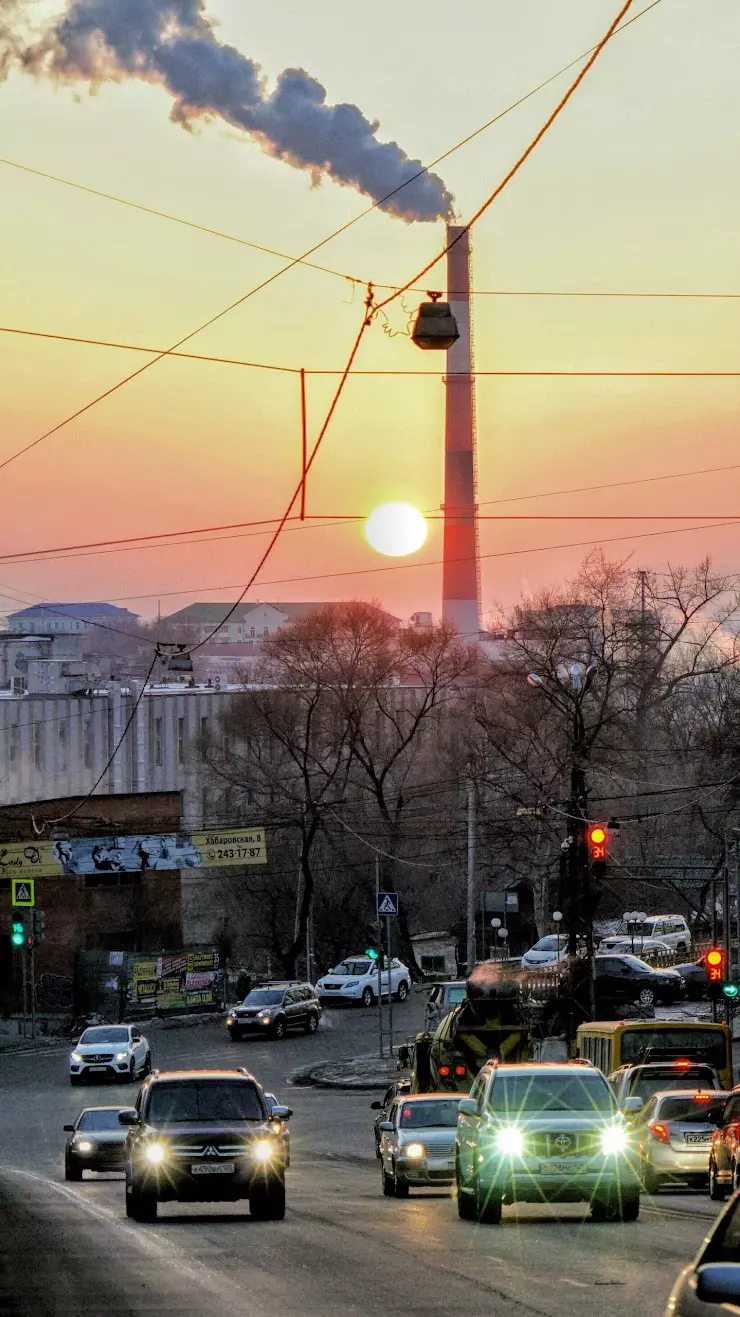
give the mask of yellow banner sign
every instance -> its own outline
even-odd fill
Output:
[[[128,835],[0,844],[0,878],[34,879],[67,875],[124,872],[150,873],[156,870],[175,870],[267,864],[265,829],[258,828],[204,831],[195,833]]]
[[[202,855],[202,867],[228,867],[238,865],[265,864],[267,860],[265,829],[249,829],[245,830],[205,831],[192,834],[193,845]]]
[[[64,871],[52,851],[53,843],[48,840],[34,843],[25,842],[0,845],[0,877],[19,878],[36,878],[58,876]]]

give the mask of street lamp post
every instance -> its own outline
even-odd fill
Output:
[[[557,932],[557,960],[560,961],[560,925],[564,916],[560,910],[554,910],[552,916],[552,921],[556,924]]]
[[[491,926],[493,930],[494,939],[501,936],[502,928],[502,921],[497,917],[491,918]],[[498,943],[494,940],[493,944],[494,960],[498,958],[497,953]]]

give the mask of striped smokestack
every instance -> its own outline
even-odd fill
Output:
[[[447,254],[447,273],[448,298],[459,329],[460,337],[447,353],[445,439],[444,527],[442,620],[455,625],[460,634],[470,640],[476,640],[480,633],[474,444],[475,436],[470,304],[470,234],[459,226],[447,226],[447,244],[462,235]]]

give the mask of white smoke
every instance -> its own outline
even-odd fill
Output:
[[[421,161],[410,159],[397,143],[377,140],[378,123],[369,121],[354,104],[328,105],[324,86],[302,69],[285,69],[271,92],[259,66],[234,47],[218,41],[213,22],[205,15],[204,0],[68,0],[64,14],[36,39],[22,41],[19,32],[20,5],[14,0],[0,0],[0,75],[15,63],[35,74],[65,81],[86,81],[92,85],[133,77],[163,86],[173,98],[172,120],[188,128],[197,118],[218,118],[252,136],[267,153],[318,178],[325,175],[379,202],[423,169]],[[381,204],[384,210],[409,222],[449,218],[453,199],[439,176],[426,172]]]

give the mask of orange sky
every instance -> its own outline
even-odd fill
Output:
[[[613,43],[535,156],[473,233],[476,289],[739,293],[740,10],[735,0],[667,0]],[[5,552],[278,515],[299,473],[300,438],[297,376],[169,359],[3,472]],[[222,36],[261,64],[270,82],[285,66],[301,65],[325,84],[330,101],[353,100],[412,156],[429,160],[598,40],[615,12],[614,0],[467,0],[455,10],[464,29],[450,32],[450,6],[441,0],[380,0],[347,19],[341,0],[212,0]],[[131,82],[104,86],[92,97],[13,74],[0,89],[0,156],[296,254],[366,207],[365,198],[328,180],[319,185],[216,121],[189,135],[169,121],[170,100],[164,89]],[[273,258],[0,166],[4,268],[1,325],[164,347],[176,340],[278,268]],[[491,500],[736,462],[740,379],[486,379],[477,382],[480,512],[496,512]],[[736,370],[740,299],[700,301],[477,296],[475,303],[476,365],[482,370]],[[442,498],[443,387],[438,379],[358,376],[349,384],[310,481],[309,512],[360,515],[387,498],[437,508]],[[594,521],[482,522],[483,608],[573,570],[585,548],[542,552],[545,546],[665,529],[665,523],[599,522],[599,513],[733,515],[739,472],[502,506],[498,511],[593,515]],[[0,590],[26,598],[117,598],[141,613],[168,612],[193,598],[229,598],[250,573],[265,540],[244,538],[30,564],[0,564]],[[340,369],[360,321],[362,294],[341,279],[299,268],[193,341],[192,351],[309,369]],[[292,530],[278,546],[252,596],[285,599],[377,597],[397,613],[439,606],[439,567],[391,569],[367,547],[357,526]],[[3,379],[0,461],[140,364],[135,354],[0,334]],[[443,225],[409,225],[377,213],[363,220],[315,259],[365,280],[404,281],[443,244]],[[463,217],[469,216],[511,164],[568,85],[563,78],[439,167]],[[737,569],[737,527],[616,543],[638,566],[696,559],[709,549],[729,569]],[[359,370],[435,369],[402,335],[390,337],[377,326],[365,337]],[[319,429],[333,384],[316,376],[308,382],[311,434]],[[438,521],[418,562],[441,556]],[[390,327],[403,331],[407,317],[396,303]]]

